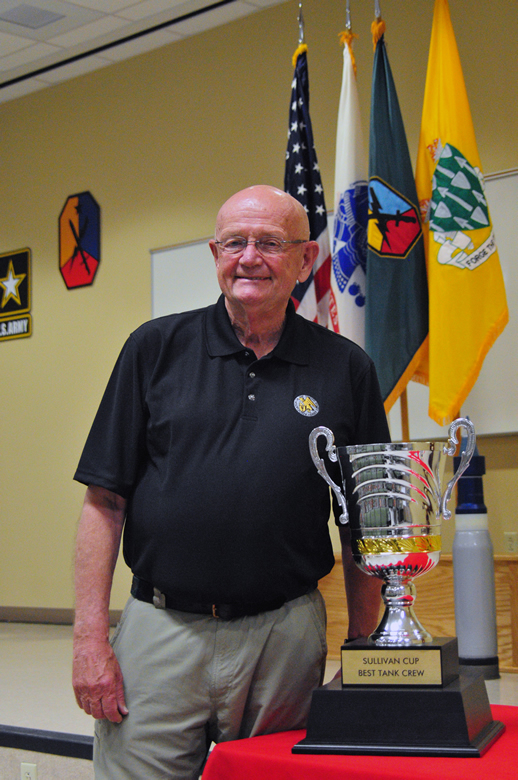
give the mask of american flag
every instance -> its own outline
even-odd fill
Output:
[[[320,249],[311,274],[307,281],[296,286],[292,293],[292,299],[299,314],[324,326],[328,324],[331,260],[330,246],[324,193],[313,138],[309,109],[309,89],[307,59],[305,45],[297,57],[292,87],[285,169],[284,188],[303,205],[308,215],[310,226],[310,239],[318,241]]]

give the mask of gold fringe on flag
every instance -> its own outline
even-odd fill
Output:
[[[353,52],[352,46],[352,42],[354,38],[358,38],[358,35],[353,33],[349,30],[345,30],[339,34],[339,40],[340,44],[348,47],[355,76],[357,75],[357,70],[355,58]]]
[[[306,44],[300,44],[294,52],[292,60],[293,68],[295,68],[298,57],[303,53],[308,51],[308,48]]]
[[[378,42],[384,33],[386,28],[385,22],[380,18],[382,17],[377,17],[373,22],[371,26],[371,30],[373,42],[373,49],[375,50]]]

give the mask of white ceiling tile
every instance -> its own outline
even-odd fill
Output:
[[[48,42],[65,47],[74,46],[94,39],[126,26],[125,20],[112,16],[105,16],[95,21],[77,28],[66,33],[48,39]]]
[[[0,51],[2,55],[7,55],[31,45],[32,41],[25,38],[0,31]]]
[[[108,14],[117,13],[117,12],[135,4],[135,0],[68,0],[69,4],[88,8],[92,10],[99,11]]]
[[[0,57],[0,72],[22,66],[30,62],[35,62],[40,59],[49,55],[62,51],[59,47],[54,46],[44,43],[36,43],[25,48],[10,55]]]
[[[119,15],[128,20],[135,21],[143,19],[160,13],[172,9],[185,3],[185,0],[142,0],[142,1],[120,12]]]
[[[163,29],[156,32],[152,35],[145,35],[106,50],[102,52],[102,57],[111,61],[120,61],[140,54],[172,43],[182,38],[182,36],[170,30]]]

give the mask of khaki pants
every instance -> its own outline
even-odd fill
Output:
[[[130,597],[112,641],[124,678],[126,701],[129,712],[120,725],[97,720],[94,745],[95,780],[194,780],[200,775],[210,743],[305,727],[312,690],[322,682],[326,651],[324,602],[319,592],[315,591],[285,604],[278,610],[230,621],[158,608]]]

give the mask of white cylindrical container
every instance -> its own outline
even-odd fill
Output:
[[[453,545],[453,563],[456,632],[458,640],[460,665],[475,667],[487,679],[499,678],[493,546],[488,528],[488,516],[483,497],[482,476],[485,472],[485,459],[476,453],[458,485],[458,503],[455,517],[456,529]]]

